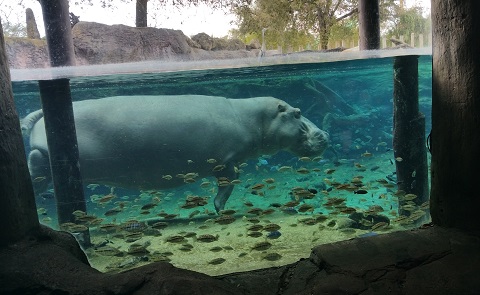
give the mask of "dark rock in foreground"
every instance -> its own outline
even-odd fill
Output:
[[[480,237],[475,234],[469,234],[450,229],[432,227],[427,229],[393,233],[364,238],[359,238],[315,247],[309,258],[285,266],[212,277],[192,271],[177,268],[168,263],[157,262],[118,274],[103,274],[90,267],[85,256],[72,236],[45,228],[37,235],[8,247],[0,248],[0,294],[7,294],[260,294],[264,295],[275,294],[480,294]]]

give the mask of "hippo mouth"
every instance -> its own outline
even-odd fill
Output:
[[[302,146],[300,152],[302,156],[318,156],[322,155],[324,151],[328,148],[329,144],[329,134],[321,129],[316,128],[312,128],[305,123],[303,123],[301,127],[302,137]]]

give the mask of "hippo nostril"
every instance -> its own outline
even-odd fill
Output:
[[[296,119],[300,119],[301,117],[301,113],[300,109],[296,108],[294,111],[294,116]]]

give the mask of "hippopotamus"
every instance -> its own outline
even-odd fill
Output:
[[[203,177],[215,176],[223,181],[213,202],[217,212],[223,209],[234,187],[227,182],[238,178],[238,169],[234,166],[249,159],[285,150],[299,156],[320,156],[328,146],[328,134],[302,115],[300,109],[292,107],[284,101],[273,97],[259,97],[239,99],[198,95],[171,95],[167,96],[119,96],[73,102],[74,118],[78,144],[80,170],[84,183],[93,183],[145,190],[173,188]],[[22,121],[22,128],[30,137],[29,170],[37,193],[46,190],[51,179],[48,149],[42,110],[38,110],[26,116]]]

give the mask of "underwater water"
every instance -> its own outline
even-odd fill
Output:
[[[74,101],[124,95],[169,95],[196,94],[238,98],[272,96],[283,100],[292,106],[301,109],[302,115],[330,134],[330,146],[321,157],[302,157],[283,151],[270,155],[264,155],[235,164],[239,177],[224,210],[217,214],[213,202],[219,183],[214,177],[192,177],[190,182],[175,188],[156,190],[135,190],[109,186],[94,182],[84,184],[88,212],[74,212],[76,224],[63,225],[61,229],[77,233],[89,229],[93,247],[85,249],[92,266],[104,272],[116,272],[155,261],[168,261],[176,266],[214,275],[284,265],[306,257],[315,245],[416,227],[416,221],[428,216],[428,203],[407,203],[410,215],[400,216],[399,199],[405,200],[405,193],[398,193],[396,182],[396,161],[392,151],[393,91],[393,57],[385,57],[318,63],[310,63],[156,73],[116,74],[70,78],[70,85]],[[420,110],[426,117],[426,135],[431,131],[431,55],[421,55],[419,59],[419,98]],[[21,118],[41,107],[37,81],[13,81],[13,87],[16,106]],[[36,197],[39,220],[48,226],[58,228],[55,200],[52,189]],[[30,151],[28,138],[25,138],[26,153]],[[165,174],[166,178],[185,177]],[[408,202],[417,197],[409,195]]]

